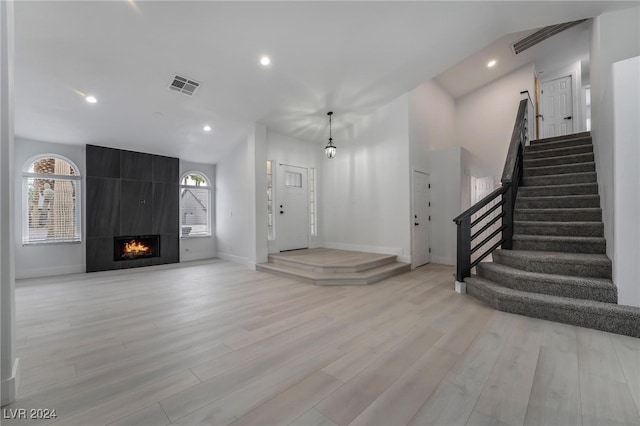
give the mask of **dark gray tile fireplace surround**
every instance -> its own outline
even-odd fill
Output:
[[[175,158],[90,145],[86,145],[87,182],[86,187],[86,268],[88,272],[129,268],[179,262],[179,160]],[[160,257],[115,261],[114,256],[114,237],[141,235],[160,235]]]

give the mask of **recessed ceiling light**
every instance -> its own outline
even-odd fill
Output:
[[[260,60],[261,65],[266,66],[270,65],[271,61],[269,57],[267,56],[262,56]]]
[[[97,100],[94,96],[90,95],[89,95],[85,97],[85,99],[88,103],[92,103],[92,104],[97,102]]]
[[[207,132],[211,131],[212,130],[211,126],[207,125],[206,124],[203,128],[204,131]]]
[[[487,63],[487,67],[492,67],[496,65],[497,61],[495,60],[491,60]]]

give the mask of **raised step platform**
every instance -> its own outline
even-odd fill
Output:
[[[410,264],[397,262],[395,255],[380,254],[321,248],[311,249],[297,250],[269,255],[269,263],[257,264],[257,270],[296,279],[317,285],[365,285],[374,283],[411,270]]]

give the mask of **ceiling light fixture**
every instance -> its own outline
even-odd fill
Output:
[[[204,131],[207,132],[211,131],[212,130],[211,126],[207,125],[206,124],[203,128]]]
[[[495,60],[491,60],[487,63],[487,67],[491,68],[492,67],[496,65],[497,61]]]
[[[333,111],[332,113],[331,111],[326,114],[330,117],[329,118],[330,131],[329,142],[325,148],[325,153],[327,157],[327,158],[331,159],[335,158],[336,152],[336,147],[333,143],[332,135],[332,131],[331,127]]]
[[[271,61],[269,57],[267,56],[262,56],[260,60],[261,65],[266,66],[270,65]]]
[[[93,104],[97,103],[97,99],[93,96],[91,95],[89,95],[85,97],[85,99],[88,103],[92,103]]]

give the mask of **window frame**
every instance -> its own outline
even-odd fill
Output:
[[[211,211],[213,191],[211,181],[207,175],[204,172],[196,170],[190,170],[182,174],[179,181],[179,219],[180,239],[212,237],[212,216]],[[192,235],[191,233],[184,235],[182,231],[183,228],[182,217],[183,210],[182,205],[182,189],[197,189],[201,190],[205,188],[208,192],[207,207],[207,229],[206,234],[196,234]],[[191,175],[200,175],[205,181],[205,186],[190,185],[186,185],[182,183],[185,177]]]
[[[52,244],[79,244],[83,242],[82,221],[82,178],[79,167],[71,160],[63,155],[51,153],[44,153],[35,155],[26,160],[22,169],[22,182],[21,186],[22,194],[22,209],[21,213],[22,221],[22,234],[21,238],[23,246],[51,245]],[[75,185],[74,215],[75,229],[75,236],[69,239],[43,240],[33,240],[29,239],[29,179],[48,179],[53,180],[57,179],[62,180],[74,181]],[[74,171],[73,175],[44,174],[31,172],[29,170],[34,163],[47,158],[59,159],[69,164]]]

